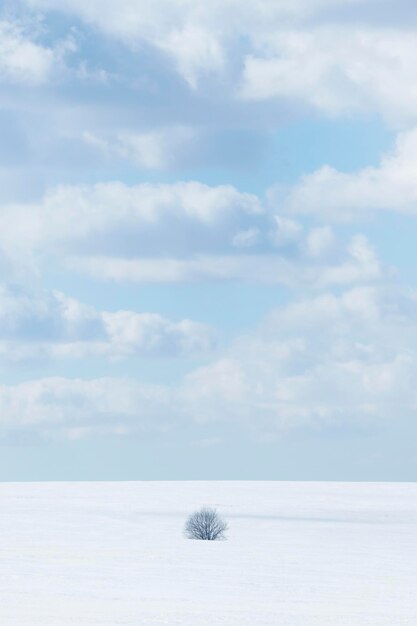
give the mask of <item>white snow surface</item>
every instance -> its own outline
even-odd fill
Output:
[[[177,482],[151,482],[81,483],[0,483],[0,624],[4,626],[116,625],[155,626],[397,626],[417,624],[417,483]],[[183,528],[187,515],[203,505],[214,506],[230,525],[227,541],[194,541],[184,538]]]

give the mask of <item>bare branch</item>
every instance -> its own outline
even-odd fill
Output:
[[[188,519],[185,526],[185,533],[187,537],[191,539],[210,540],[224,539],[226,530],[228,529],[227,523],[220,517],[215,509],[207,508],[202,508],[202,509],[192,514]]]

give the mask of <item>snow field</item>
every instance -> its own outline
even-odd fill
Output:
[[[72,625],[128,626],[416,626],[417,618],[417,484],[406,483],[164,482],[112,483],[0,483],[0,624],[7,626],[51,626]],[[187,515],[203,505],[215,507],[229,522],[228,540],[215,542],[190,541],[182,533]]]

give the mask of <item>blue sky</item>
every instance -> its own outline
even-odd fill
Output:
[[[417,404],[417,279],[415,245],[417,230],[417,36],[413,5],[406,1],[340,0],[176,1],[24,0],[0,3],[0,480],[233,478],[351,480],[416,480],[417,468],[413,447]]]

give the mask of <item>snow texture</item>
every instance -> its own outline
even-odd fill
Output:
[[[417,619],[417,485],[395,483],[174,482],[134,482],[126,483],[10,483],[0,484],[0,625],[39,626],[86,625],[115,626],[415,626]],[[182,532],[187,515],[202,506],[214,506],[229,523],[228,540],[213,542],[187,540]]]

